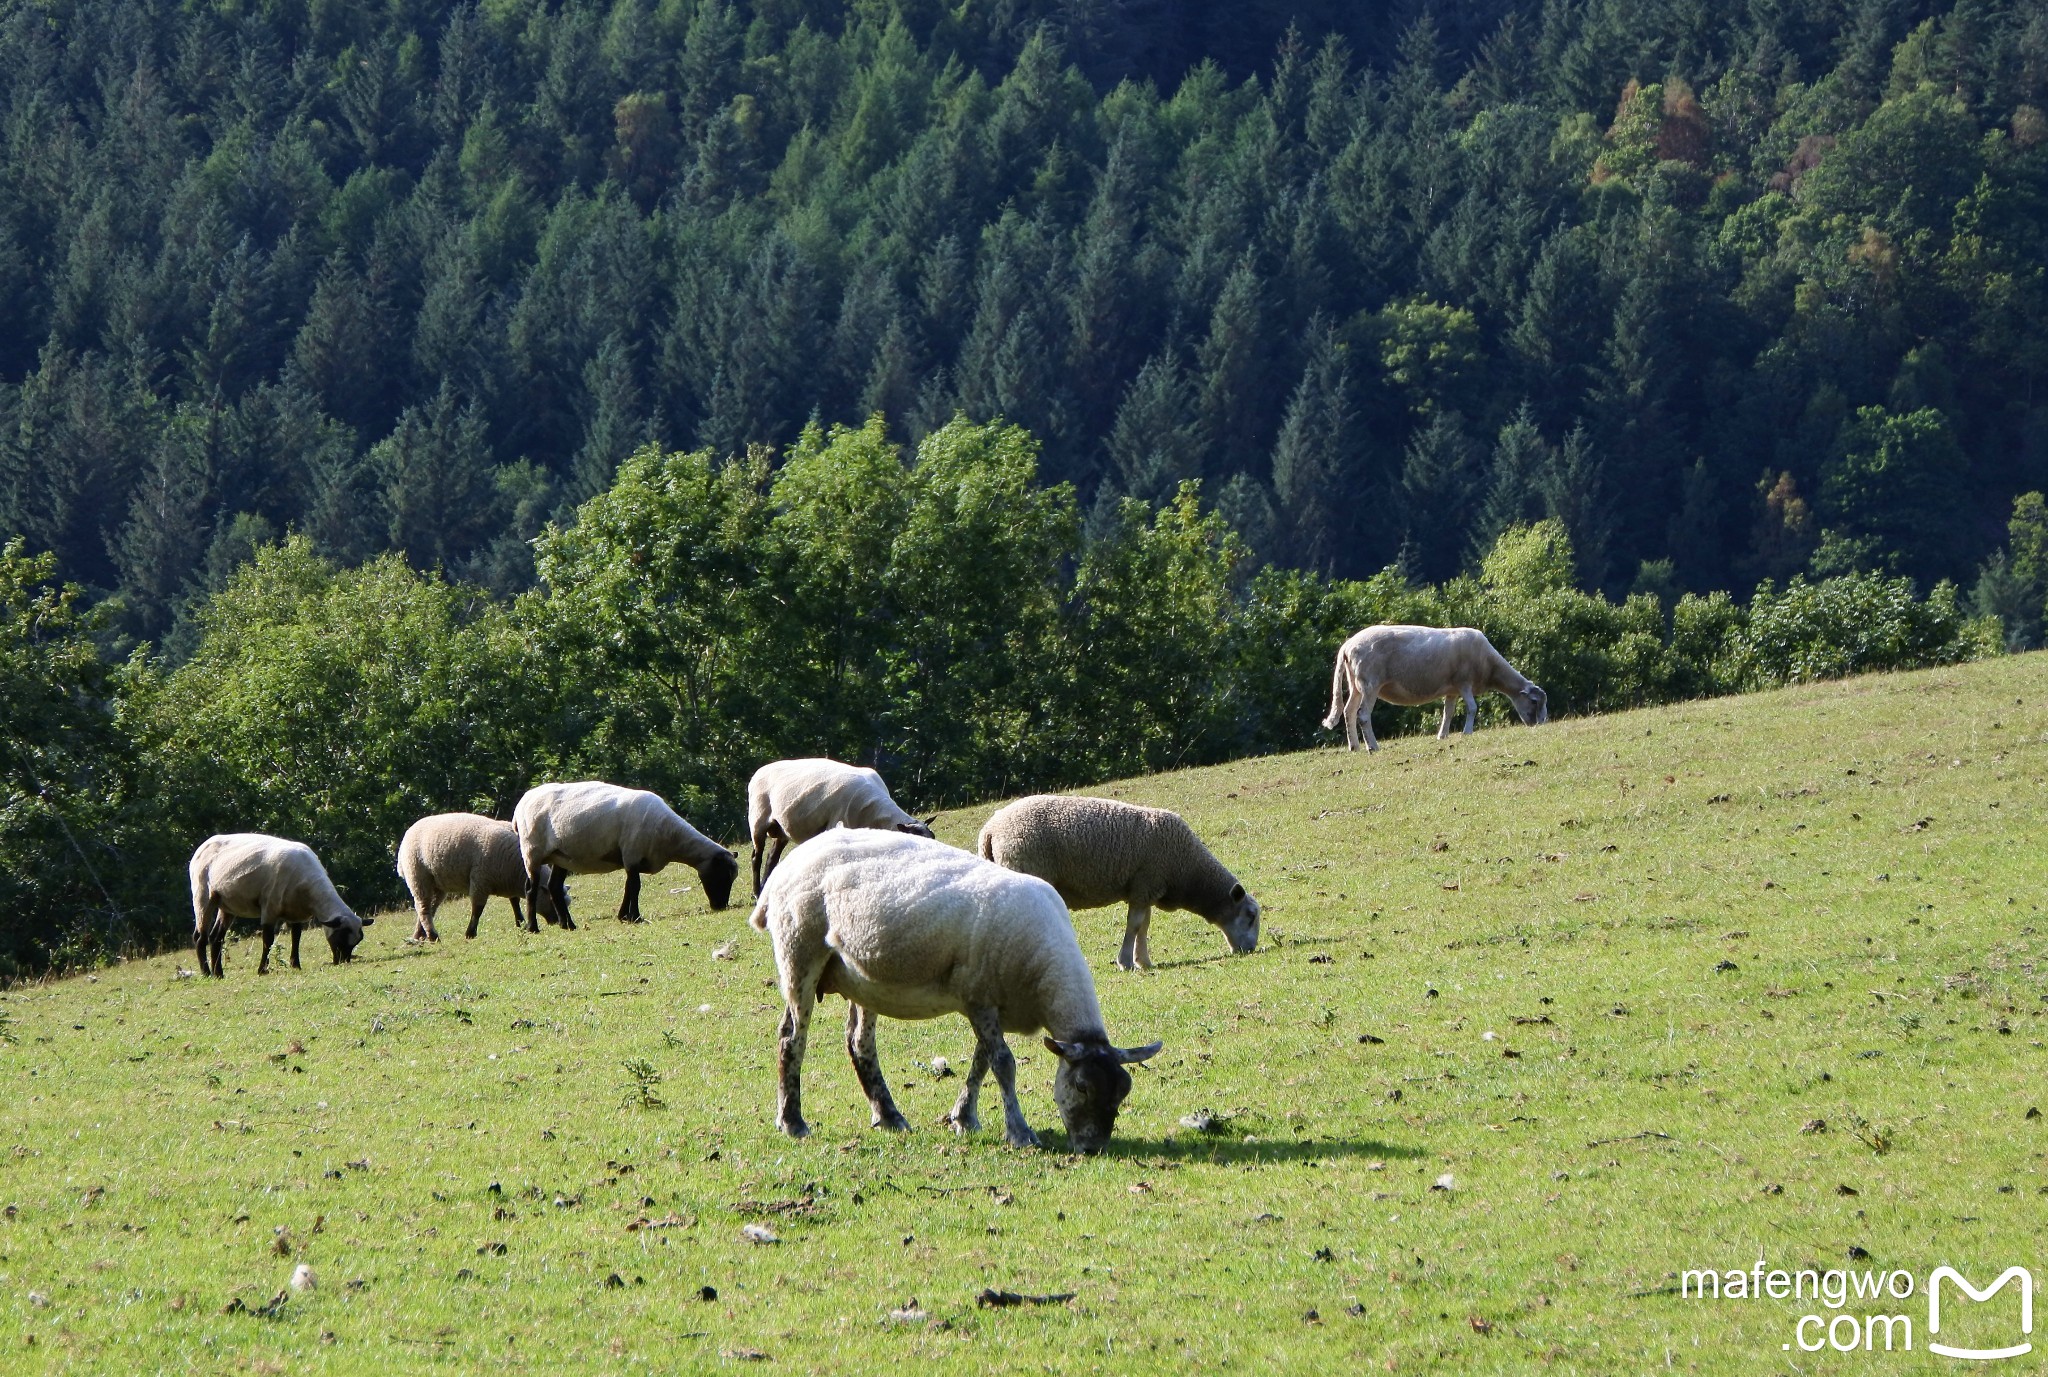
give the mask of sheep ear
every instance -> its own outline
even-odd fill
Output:
[[[1041,1040],[1046,1049],[1063,1060],[1072,1060],[1076,1049],[1047,1035]]]
[[[1234,884],[1229,897],[1233,902],[1241,901],[1245,898],[1246,892],[1244,886],[1240,883]]]
[[[1122,1064],[1139,1064],[1147,1061],[1161,1051],[1164,1043],[1156,1041],[1143,1047],[1127,1049],[1118,1048],[1113,1050],[1118,1061]]]
[[[375,920],[374,917],[363,917],[360,921],[362,926],[366,928],[374,924]]]
[[[941,815],[936,813],[923,820],[925,825],[929,827],[936,823]]]

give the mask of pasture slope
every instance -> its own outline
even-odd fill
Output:
[[[882,1057],[916,1133],[872,1133],[828,1004],[808,1069],[809,1141],[772,1131],[774,995],[767,940],[745,927],[746,902],[713,916],[687,870],[648,883],[646,926],[614,924],[617,883],[576,882],[581,931],[515,934],[499,902],[475,942],[402,947],[409,920],[380,921],[355,965],[254,976],[254,942],[239,928],[224,983],[182,978],[193,958],[175,954],[0,996],[0,1370],[103,1372],[550,1372],[888,1370],[1641,1372],[1922,1371],[1970,1368],[1926,1353],[1924,1279],[1943,1263],[1981,1283],[2015,1262],[2048,1276],[2041,1235],[2048,1098],[2042,823],[2048,763],[2048,660],[2027,657],[1435,741],[1407,737],[1373,758],[1330,749],[1114,784],[1102,792],[1181,810],[1266,903],[1267,943],[1243,959],[1192,916],[1158,915],[1152,976],[1115,973],[1120,909],[1080,917],[1115,1038],[1167,1044],[1138,1080],[1111,1153],[1092,1161],[1007,1149],[993,1132],[963,1144],[933,1124],[956,1090],[924,1063],[968,1056],[965,1023],[883,1024]],[[1745,1269],[1904,1268],[1924,1285],[1909,1302],[1914,1352],[1808,1355],[1788,1346],[1812,1300],[1700,1301],[1675,1294],[1682,1268]],[[1054,1131],[1050,1057],[1019,1039],[1027,1114]],[[1998,1306],[1955,1308],[1942,1337],[1967,1340]],[[943,816],[940,837],[969,846],[987,809]],[[984,1287],[1071,1301],[980,1309]],[[301,1261],[319,1288],[270,1304]]]

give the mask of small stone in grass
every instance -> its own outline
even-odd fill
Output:
[[[317,1276],[309,1264],[300,1263],[294,1270],[290,1278],[290,1285],[293,1290],[302,1292],[314,1290],[317,1286]]]
[[[760,1245],[772,1245],[780,1242],[779,1236],[766,1226],[758,1223],[754,1223],[743,1226],[742,1235],[747,1241]]]
[[[948,1060],[942,1056],[936,1056],[931,1059],[930,1066],[931,1074],[938,1079],[950,1077],[953,1073]]]
[[[1433,1191],[1451,1192],[1455,1189],[1454,1173],[1446,1172],[1438,1177],[1429,1189]]]

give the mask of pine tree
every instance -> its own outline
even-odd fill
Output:
[[[1118,491],[1158,505],[1171,501],[1183,480],[1201,476],[1200,428],[1195,422],[1192,389],[1170,351],[1163,351],[1147,361],[1126,389],[1106,443],[1110,472]]]
[[[1579,585],[1598,589],[1606,578],[1613,530],[1611,523],[1612,502],[1605,476],[1605,464],[1583,425],[1575,426],[1552,461],[1541,485],[1548,512],[1563,524],[1570,541]]]
[[[1531,407],[1526,399],[1501,429],[1487,469],[1484,500],[1474,519],[1467,553],[1468,563],[1476,564],[1492,546],[1499,533],[1511,525],[1528,523],[1544,516],[1544,486],[1550,475],[1552,452],[1538,430]]]
[[[1340,334],[1328,320],[1320,316],[1312,320],[1302,342],[1308,360],[1292,395],[1274,447],[1272,461],[1273,488],[1284,521],[1290,529],[1289,562],[1326,572],[1349,555],[1349,514],[1352,508],[1344,488],[1355,461],[1348,370]]]
[[[609,489],[620,460],[653,438],[634,375],[630,352],[618,335],[609,336],[583,373],[588,415],[583,445],[576,458],[568,497],[577,503]]]
[[[209,532],[205,513],[213,483],[213,457],[219,420],[206,408],[183,406],[159,434],[130,501],[128,517],[110,551],[121,577],[123,629],[137,640],[160,641],[170,628],[191,575],[203,557]]]
[[[1220,474],[1243,471],[1247,457],[1263,448],[1269,363],[1262,316],[1261,283],[1248,260],[1231,272],[1210,316],[1208,334],[1196,352],[1200,391],[1198,410],[1208,455]]]
[[[1440,409],[1409,443],[1400,479],[1400,492],[1405,531],[1403,559],[1419,582],[1436,583],[1455,575],[1462,552],[1468,547],[1465,528],[1478,506],[1478,457],[1458,413]]]
[[[431,402],[405,410],[392,434],[372,448],[367,461],[381,484],[389,544],[417,568],[460,567],[497,525],[497,493],[480,415],[473,407],[463,407],[450,385],[444,383]]]

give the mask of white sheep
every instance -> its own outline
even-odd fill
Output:
[[[1470,736],[1474,729],[1477,693],[1499,692],[1507,696],[1524,724],[1539,725],[1548,720],[1547,694],[1512,667],[1476,628],[1441,628],[1389,624],[1362,629],[1343,644],[1336,657],[1330,711],[1321,724],[1328,730],[1344,723],[1349,749],[1356,751],[1362,731],[1369,752],[1379,749],[1371,728],[1370,709],[1376,698],[1406,707],[1444,701],[1438,739],[1447,739],[1454,705],[1461,696],[1465,706],[1463,733]]]
[[[896,804],[878,772],[823,757],[775,761],[756,770],[748,786],[748,805],[754,887],[757,896],[766,875],[772,875],[786,845],[798,845],[835,826],[892,830],[931,839],[930,819],[921,821]],[[770,838],[774,844],[764,866],[763,853]]]
[[[1220,864],[1177,813],[1105,799],[1034,795],[1015,801],[995,813],[981,829],[976,847],[982,858],[1050,882],[1070,909],[1081,910],[1121,902],[1128,904],[1126,930],[1115,964],[1123,970],[1151,969],[1148,937],[1151,912],[1154,907],[1195,912],[1220,929],[1234,952],[1249,953],[1257,947],[1261,907],[1229,870]]]
[[[1044,1046],[1060,1059],[1053,1093],[1074,1151],[1093,1154],[1105,1146],[1132,1081],[1125,1067],[1156,1055],[1161,1044],[1126,1050],[1110,1044],[1090,974],[1064,907],[1052,887],[931,839],[874,830],[834,829],[799,849],[769,880],[749,920],[770,933],[786,1008],[779,1030],[777,1127],[797,1138],[810,1132],[801,1112],[801,1071],[810,1020],[818,997],[836,992],[850,1001],[847,1046],[877,1127],[898,1131],[910,1127],[891,1099],[874,1050],[878,1016],[910,1020],[962,1013],[976,1032],[976,1050],[965,1084],[947,1120],[960,1135],[977,1131],[979,1086],[992,1067],[1004,1099],[1007,1140],[1018,1147],[1038,1144],[1016,1098],[1015,1062],[1003,1034],[1047,1030]]]
[[[291,967],[298,970],[301,932],[309,925],[325,929],[335,964],[348,962],[374,919],[358,917],[339,896],[318,856],[305,844],[259,833],[213,835],[196,847],[188,866],[195,923],[194,943],[202,974],[224,977],[222,957],[229,918],[253,918],[260,922],[263,944],[258,973],[267,975],[271,950],[280,925],[291,928]]]
[[[448,898],[467,895],[472,908],[465,937],[475,939],[481,914],[492,896],[505,898],[512,904],[516,929],[525,925],[520,903],[526,880],[517,833],[511,823],[471,813],[448,813],[421,818],[405,832],[397,852],[396,868],[413,896],[416,918],[415,942],[440,940],[434,919],[441,903]],[[557,922],[551,889],[552,869],[543,865],[537,902],[540,915]]]
[[[626,883],[617,916],[622,921],[639,922],[640,875],[659,872],[674,861],[695,867],[713,910],[726,908],[739,867],[736,855],[698,832],[656,794],[596,781],[540,785],[524,793],[513,816],[524,868],[530,930],[537,931],[538,896],[543,885],[549,887],[560,926],[573,930],[564,876],[626,870]]]

